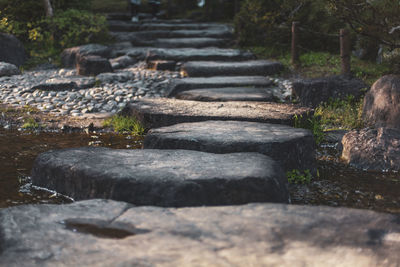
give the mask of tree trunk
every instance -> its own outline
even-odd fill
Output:
[[[50,0],[43,0],[44,6],[45,6],[46,14],[47,17],[53,17],[54,13],[53,12],[53,8],[52,8]]]

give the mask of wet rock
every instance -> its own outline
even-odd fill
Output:
[[[360,98],[368,87],[364,82],[359,79],[355,78],[350,78],[343,76],[332,76],[324,78],[301,80],[294,81],[292,85],[294,95],[299,98],[301,104],[305,106],[312,107],[316,107],[320,104],[324,102],[328,102],[329,98],[336,99],[345,99],[348,95],[352,95],[356,98]]]
[[[137,63],[137,60],[131,57],[127,56],[122,56],[117,58],[111,59],[110,60],[111,65],[114,70],[119,69],[120,69],[133,65]]]
[[[62,65],[65,67],[75,67],[76,64],[79,56],[89,56],[89,55],[102,57],[107,58],[111,57],[112,51],[109,47],[103,45],[97,44],[89,44],[87,45],[79,46],[71,48],[66,49],[62,52],[61,57]]]
[[[193,89],[212,88],[237,87],[262,87],[264,88],[273,85],[273,82],[269,78],[261,76],[236,76],[232,77],[228,76],[217,76],[219,77],[198,78],[194,78],[176,79],[171,85],[169,91],[168,96],[174,96],[179,93],[185,91]]]
[[[181,69],[185,76],[192,77],[199,77],[222,76],[263,76],[276,74],[283,70],[283,66],[281,63],[267,60],[252,60],[254,61],[234,62],[213,62],[208,61],[188,62],[183,65]]]
[[[113,70],[109,61],[105,58],[98,56],[94,56],[90,55],[92,56],[79,56],[78,60],[77,65],[78,74],[81,75],[95,76],[101,73],[113,72]]]
[[[77,200],[95,198],[104,198],[124,201],[137,205],[170,206],[178,207],[187,206],[219,205],[240,204],[252,202],[288,202],[287,180],[280,166],[269,158],[257,153],[242,153],[219,155],[200,152],[180,150],[115,150],[103,148],[80,148],[78,149],[67,149],[47,152],[39,155],[34,164],[32,175],[33,184],[51,189],[69,196]]]
[[[166,61],[160,60],[158,61],[151,61],[147,63],[147,67],[150,69],[162,71],[167,71],[165,70],[171,71],[175,71],[177,65],[175,61]]]
[[[146,59],[147,61],[162,60],[185,61],[205,60],[226,61],[239,60],[237,61],[253,59],[255,57],[252,53],[240,50],[234,49],[210,48],[203,48],[199,49],[191,48],[169,49],[163,49],[155,49],[149,50]]]
[[[400,171],[400,129],[384,128],[373,129],[367,128],[361,130],[351,131],[344,136],[342,140],[343,147],[342,158],[349,164],[357,168],[365,170],[386,171]]]
[[[312,110],[307,108],[302,108],[295,105],[260,102],[205,102],[170,99],[161,98],[157,99],[143,99],[131,102],[121,113],[130,116],[134,116],[143,122],[149,128],[165,126],[185,122],[193,122],[211,120],[227,120],[248,121],[274,123],[292,125],[294,124],[294,116],[297,115],[307,118],[312,114]]]
[[[8,76],[17,75],[21,74],[20,70],[14,65],[9,63],[4,62],[0,62],[0,77]]]
[[[37,89],[39,90],[48,91],[66,91],[75,89],[78,87],[77,84],[69,79],[63,78],[53,78],[47,80],[43,83],[33,86],[30,91],[32,91],[32,92]]]
[[[400,75],[388,75],[384,76],[374,83],[370,91],[366,95],[364,100],[363,113],[363,118],[367,125],[377,127],[400,128]]]
[[[217,47],[226,47],[229,45],[229,41],[226,39],[217,38],[203,37],[198,37],[196,38],[169,38],[147,39],[140,39],[132,40],[132,44],[136,46],[148,46],[162,48],[194,48]]]
[[[15,36],[10,34],[0,33],[0,60],[1,62],[5,62],[13,64],[19,67],[20,66],[24,64],[27,59],[27,56],[23,45],[21,41],[18,40]]]
[[[131,72],[119,72],[115,73],[102,73],[98,75],[97,76],[96,78],[97,80],[102,82],[103,83],[114,83],[116,82],[123,83],[134,79],[135,75]]]
[[[184,123],[150,130],[149,134],[145,138],[144,147],[148,149],[185,149],[201,151],[212,153],[256,152],[269,156],[280,163],[286,171],[295,169],[304,170],[308,169],[314,171],[315,169],[315,144],[312,133],[308,130],[295,128],[283,125],[242,121],[202,121],[204,122]]]
[[[184,91],[176,95],[175,98],[184,100],[205,101],[217,101],[221,102],[228,101],[270,101],[272,102],[279,98],[273,94],[273,90],[270,88],[239,87],[230,87],[228,88],[221,88],[201,89]]]

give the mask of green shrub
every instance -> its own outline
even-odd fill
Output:
[[[289,171],[286,173],[287,177],[289,183],[294,184],[307,184],[311,182],[312,178],[312,176],[310,170],[304,170],[304,172],[302,172],[296,169]]]
[[[306,119],[301,116],[295,115],[294,118],[294,127],[297,128],[301,128],[310,130],[313,133],[315,141],[317,145],[321,144],[324,139],[325,135],[323,126],[321,121],[321,117],[318,115],[314,114],[311,118]]]
[[[115,130],[114,131],[122,133],[123,132],[128,132],[134,135],[142,135],[145,133],[145,129],[143,125],[136,118],[132,117],[123,116],[119,115],[116,115],[106,120],[103,125],[105,127],[111,127]]]

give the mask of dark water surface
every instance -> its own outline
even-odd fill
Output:
[[[139,138],[114,134],[99,134],[71,133],[67,134],[59,133],[41,133],[37,134],[14,131],[8,131],[0,129],[0,208],[17,205],[31,203],[68,203],[72,200],[49,191],[38,189],[31,186],[29,176],[34,160],[39,153],[54,149],[69,148],[87,146],[99,146],[117,148],[140,148],[143,141]]]
[[[31,203],[67,203],[72,201],[53,192],[31,187],[29,177],[31,168],[34,160],[39,153],[54,149],[88,146],[101,146],[115,148],[141,148],[143,139],[113,134],[81,134],[43,133],[37,134],[0,130],[0,208],[16,205]],[[318,154],[318,166],[320,177],[315,179],[308,185],[291,185],[290,190],[293,204],[306,204],[317,205],[340,206],[374,210],[383,212],[400,213],[400,173],[387,173],[387,174],[358,171],[348,167],[338,160],[337,151],[328,147],[320,150]]]

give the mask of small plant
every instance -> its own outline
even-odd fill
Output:
[[[115,130],[114,131],[122,133],[123,132],[128,132],[134,135],[142,135],[146,132],[144,127],[136,118],[119,115],[116,115],[106,120],[103,125],[105,127],[111,127]]]
[[[291,171],[289,171],[286,173],[287,177],[289,183],[294,184],[307,184],[311,182],[312,178],[312,176],[310,170],[305,170],[302,172],[299,170],[295,169]]]
[[[304,119],[302,115],[297,115],[297,113],[294,117],[294,127],[297,128],[302,128],[311,130],[314,136],[315,141],[317,145],[321,144],[325,137],[324,128],[321,122],[321,118],[315,114],[310,118],[306,119]]]
[[[37,121],[33,118],[31,117],[24,119],[24,123],[21,128],[25,129],[26,130],[35,130],[39,128],[40,128],[40,126],[38,122],[35,122]]]

